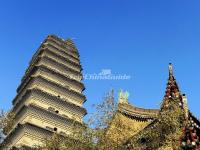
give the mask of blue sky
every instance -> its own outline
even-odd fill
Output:
[[[85,93],[88,101],[84,104],[90,114],[92,111],[91,105],[100,102],[107,91],[114,88],[117,96],[119,89],[123,89],[130,92],[130,103],[140,107],[153,108],[158,108],[164,94],[168,75],[168,62],[174,63],[174,72],[182,93],[186,93],[191,111],[196,115],[200,117],[199,101],[200,85],[200,8],[200,1],[196,0],[191,1],[179,0],[123,0],[75,0],[71,1],[67,0],[20,0],[16,1],[6,0],[0,0],[0,66],[1,70],[0,87],[0,108],[7,109],[11,108],[11,102],[16,93],[16,89],[33,54],[47,35],[52,33],[64,38],[73,38],[79,50],[82,65],[84,69],[84,73],[99,73],[103,69],[111,69],[112,73],[117,74],[126,74],[131,75],[131,80],[107,81],[100,81],[88,80],[84,81],[86,88]]]

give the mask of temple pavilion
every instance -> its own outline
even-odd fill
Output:
[[[114,116],[112,121],[108,129],[107,134],[112,140],[120,145],[124,145],[126,150],[150,150],[154,149],[165,150],[181,149],[186,150],[191,149],[196,150],[200,150],[200,143],[199,139],[200,135],[200,122],[197,117],[195,117],[189,109],[187,103],[187,98],[185,94],[181,94],[181,92],[174,76],[173,72],[173,68],[172,64],[169,64],[169,75],[166,88],[165,94],[161,104],[160,109],[150,109],[140,108],[133,105],[128,102],[128,93],[121,91],[119,95],[119,100],[117,112]],[[171,114],[173,119],[178,119],[173,121],[178,123],[178,131],[171,130],[170,134],[166,135],[164,133],[168,133],[168,127],[166,123],[163,128],[163,120],[168,117],[169,125],[173,123],[167,115],[169,111]],[[176,105],[180,109],[181,117],[180,119],[175,117],[177,110],[173,110],[172,104]],[[152,133],[158,130],[156,129],[162,129],[163,133],[159,132],[160,138],[156,138],[157,134]],[[174,137],[174,143],[164,143],[164,140],[168,139],[170,140]],[[155,137],[148,136],[148,133],[151,133]],[[159,145],[153,148],[151,144]],[[176,142],[176,148],[173,147]],[[176,135],[179,133],[181,135]],[[148,146],[151,145],[152,147]]]

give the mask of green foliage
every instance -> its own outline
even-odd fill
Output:
[[[111,91],[107,93],[102,102],[102,103],[95,105],[96,111],[90,118],[88,122],[90,127],[93,127],[93,139],[95,139],[95,149],[102,150],[120,150],[124,149],[123,145],[121,145],[120,141],[115,141],[114,142],[113,137],[117,136],[117,134],[108,135],[108,130],[117,111],[117,104],[114,98],[114,92],[112,89]],[[116,124],[119,126],[121,126],[121,122],[119,120]],[[119,134],[121,133],[122,135],[122,131],[115,131]]]
[[[9,112],[7,113],[6,113],[3,120],[2,119],[3,129],[3,133],[6,135],[9,133],[12,128],[14,124],[14,122],[15,114],[13,112]]]
[[[12,128],[14,123],[14,119],[15,117],[14,113],[10,112],[7,112],[7,113],[2,110],[0,110],[0,147],[2,143],[6,136],[10,131]]]
[[[9,133],[12,128],[12,127],[14,123],[15,114],[12,112],[11,111],[6,113],[2,110],[1,109],[0,120],[0,128],[3,129],[3,133],[6,135]]]
[[[110,123],[112,120],[114,114],[116,113],[117,109],[117,105],[114,99],[114,92],[112,89],[111,91],[107,93],[105,97],[103,99],[102,103],[101,103],[94,105],[96,112],[95,112],[90,116],[89,117],[88,122],[87,120],[88,125],[94,128],[99,129],[103,129],[107,128]]]

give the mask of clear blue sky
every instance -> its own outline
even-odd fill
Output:
[[[121,89],[130,91],[130,102],[135,105],[148,108],[158,108],[164,94],[168,75],[168,63],[173,62],[175,75],[182,92],[187,94],[189,106],[194,114],[200,117],[199,100],[200,102],[200,66],[200,1],[196,0],[189,1],[181,0],[116,0],[70,0],[20,0],[16,1],[6,0],[1,0],[0,3],[0,66],[1,70],[0,85],[0,108],[9,109],[13,98],[16,94],[16,89],[25,70],[33,54],[47,35],[52,33],[64,38],[74,38],[81,56],[81,62],[84,69],[84,73],[98,73],[103,69],[111,69],[113,73],[128,74],[132,76],[131,80],[125,81],[93,81],[89,80],[85,81],[87,101],[85,105],[89,113],[92,112],[91,105],[99,102],[107,91],[113,88],[117,91]]]

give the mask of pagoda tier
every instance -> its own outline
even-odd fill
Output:
[[[22,80],[22,81],[26,79],[30,74],[29,74],[34,67],[34,66],[43,65],[47,66],[47,67],[52,69],[53,70],[57,70],[55,71],[59,72],[67,77],[69,77],[78,81],[81,81],[82,77],[81,72],[79,71],[77,71],[68,67],[68,66],[62,64],[53,59],[48,57],[49,56],[38,56],[36,60],[27,70],[25,75]]]
[[[67,58],[72,62],[73,62],[77,64],[81,64],[80,63],[79,59],[70,53],[67,52],[62,50],[59,50],[59,48],[55,46],[55,45],[50,42],[45,41],[41,47],[43,48],[47,48],[52,51],[53,51],[58,54],[61,55],[65,55],[63,56]]]
[[[61,98],[50,94],[38,89],[29,89],[31,90],[27,90],[25,94],[23,95],[21,100],[13,107],[13,111],[16,115],[19,112],[24,105],[29,106],[27,105],[33,104],[41,106],[46,110],[48,109],[53,110],[57,113],[61,114],[61,115],[69,117],[81,122],[82,121],[81,118],[86,114],[86,110],[82,107],[78,106],[73,103],[72,103],[69,101],[61,99]]]
[[[82,119],[86,113],[86,110],[82,107],[86,99],[85,95],[82,93],[85,88],[82,82],[82,68],[80,64],[78,52],[74,44],[71,40],[64,40],[52,35],[51,35],[46,38],[37,51],[30,62],[30,64],[23,77],[20,85],[17,90],[17,94],[13,101],[13,107],[12,111],[15,115],[14,124],[3,144],[2,149],[7,149],[7,147],[19,147],[24,145],[33,146],[33,144],[41,144],[45,139],[52,134],[45,134],[47,133],[55,132],[62,135],[66,135],[71,133],[73,124],[82,124]]]
[[[47,48],[46,48],[42,50],[41,51],[41,55],[50,57],[51,58],[55,60],[56,61],[57,61],[62,64],[65,65],[70,68],[76,70],[74,71],[80,72],[82,69],[80,64],[77,64],[69,60],[64,57],[57,54],[53,51],[52,51]]]
[[[67,39],[67,40],[56,38],[56,36],[52,35],[51,35],[47,37],[46,42],[47,40],[49,44],[50,43],[57,47],[57,48],[61,50],[66,51],[76,58],[79,59],[79,54],[75,46],[72,41],[73,40]]]
[[[69,58],[65,56],[67,55],[60,55],[57,50],[52,50],[52,49],[47,46],[49,45],[44,45],[42,49],[41,47],[37,55],[38,56],[34,59],[35,60],[31,62],[30,66],[34,65],[35,62],[37,57],[42,55],[45,56],[46,56],[56,61],[57,61],[62,64],[65,65],[70,68],[76,70],[74,71],[80,72],[82,68],[81,69],[81,65],[74,62],[68,59]]]
[[[38,145],[42,145],[48,137],[52,136],[53,132],[54,133],[53,129],[47,128],[49,129],[42,128],[29,123],[24,123],[26,124],[18,124],[16,128],[10,133],[4,141],[3,149],[7,150],[10,149],[14,147],[18,148],[24,146],[33,147]]]
[[[40,76],[35,76],[37,77],[30,77],[30,79],[27,83],[25,87],[20,91],[14,99],[13,102],[14,105],[19,101],[26,91],[26,90],[36,88],[36,89],[40,89],[55,96],[57,96],[67,100],[68,99],[70,99],[71,102],[79,106],[81,106],[85,101],[86,97],[82,94],[72,90],[69,89],[71,88],[66,87],[56,83],[57,82],[51,81],[49,80],[44,77]],[[52,88],[47,88],[50,87]]]
[[[54,129],[54,127],[56,132],[57,130],[57,133],[62,132],[70,134],[71,127],[75,121],[75,120],[64,115],[57,113],[51,109],[42,109],[44,108],[37,105],[31,104],[28,106],[23,106],[21,110],[16,114],[15,122],[13,126],[13,130],[19,123],[23,124],[27,122],[31,123],[31,124],[39,126],[39,127],[48,129],[50,128]],[[76,121],[77,123],[81,123],[77,121]],[[12,130],[11,131],[12,133]]]
[[[62,85],[66,87],[70,87],[70,89],[80,93],[85,89],[84,85],[82,83],[65,76],[54,70],[50,69],[47,67],[43,65],[39,65],[41,66],[33,66],[35,67],[31,70],[30,74],[34,77],[35,76],[39,76],[39,75],[44,77],[51,81],[53,81],[57,83],[58,84]],[[30,79],[30,76],[29,77],[29,78],[28,78],[22,82],[20,86],[17,89],[18,94],[24,87]]]
[[[51,51],[52,51],[57,54],[66,58],[72,62],[74,62],[76,64],[80,65],[80,63],[78,55],[75,54],[75,55],[70,52],[65,50],[66,49],[60,48],[58,48],[60,47],[55,45],[58,45],[54,42],[53,44],[52,40],[45,39],[43,43],[40,46],[32,58],[29,64],[32,64],[39,54],[41,50],[41,49],[46,48],[47,48]]]

